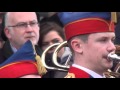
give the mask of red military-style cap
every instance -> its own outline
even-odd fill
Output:
[[[14,54],[3,63],[0,65],[0,78],[18,78],[23,76],[33,74],[37,74],[38,76],[38,71],[37,64],[35,58],[35,56],[32,44],[29,40],[28,42],[27,42]]]
[[[64,26],[66,38],[68,40],[72,38],[74,36],[76,36],[82,34],[87,34],[101,32],[114,32],[114,24],[111,19],[111,12],[61,12],[59,13],[58,14],[58,15],[60,19]]]

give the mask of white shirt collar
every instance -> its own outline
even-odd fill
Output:
[[[80,66],[76,64],[73,64],[72,66],[80,69],[86,72],[92,76],[94,78],[105,78],[104,75],[102,76],[91,70],[84,67]]]

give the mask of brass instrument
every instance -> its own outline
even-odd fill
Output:
[[[115,67],[114,71],[111,71],[110,69],[106,72],[104,73],[107,78],[120,78],[120,73],[118,72],[120,68],[120,63],[117,63],[119,64]],[[120,57],[116,54],[110,53],[109,55],[108,53],[108,58],[111,60],[115,60],[119,61],[120,59]]]
[[[119,61],[114,70],[114,72],[119,72],[120,68],[120,61]],[[120,45],[115,45],[116,47],[116,52],[114,52],[118,55],[120,55]]]
[[[46,54],[48,50],[54,47],[59,45],[61,43],[58,43],[54,44],[48,47],[43,53],[41,57],[43,65],[45,66],[45,68],[52,70],[56,70],[65,71],[67,71],[61,68],[53,67],[49,67],[51,66],[46,65],[45,60]]]
[[[54,44],[48,47],[43,53],[41,58],[42,58],[43,65],[47,68],[49,69],[63,71],[68,71],[68,70],[70,67],[70,65],[66,64],[68,65],[62,65],[58,63],[57,58],[57,54],[60,49],[66,45],[67,45],[67,41],[65,41],[61,43]],[[45,64],[45,55],[50,48],[55,47],[53,46],[57,46],[53,54],[52,59],[52,60],[56,67],[50,67]],[[114,71],[111,71],[110,69],[104,73],[107,79],[108,78],[119,78],[120,77],[120,73],[118,72],[120,69],[120,62],[119,64]],[[108,57],[110,60],[114,60],[119,61],[120,59],[120,57],[116,54],[110,53],[109,55],[108,53]],[[66,61],[69,62],[69,60]]]
[[[108,56],[109,59],[112,60],[120,60],[120,58],[117,54],[109,53]]]
[[[64,46],[67,45],[67,41],[65,41],[60,44],[58,46],[55,50],[53,54],[52,60],[55,65],[61,68],[68,69],[70,68],[70,65],[62,65],[57,62],[57,55],[58,51]],[[69,58],[69,60],[70,60],[70,59]],[[68,60],[67,59],[67,61],[68,61]]]

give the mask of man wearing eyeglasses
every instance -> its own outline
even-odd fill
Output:
[[[21,48],[24,43],[29,40],[31,41],[33,45],[37,45],[39,38],[39,32],[40,28],[39,25],[38,14],[35,12],[6,12],[6,13],[3,19],[4,19],[3,22],[2,27],[3,25],[2,29],[3,27],[2,36],[3,40],[5,40],[5,43],[1,51],[0,52],[0,63],[2,63],[7,59],[13,54],[17,52],[17,50]],[[36,52],[40,55],[42,53],[39,51]]]

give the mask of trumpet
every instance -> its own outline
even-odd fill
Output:
[[[61,43],[57,43],[50,46],[44,51],[41,57],[43,65],[48,69],[53,70],[64,71],[68,71],[68,70],[70,67],[71,66],[67,64],[63,65],[62,66],[59,62],[58,64],[57,55],[58,51],[63,47],[66,45],[67,45],[67,41],[65,41]],[[53,53],[52,60],[53,64],[57,67],[51,67],[46,65],[45,60],[45,56],[48,50],[52,48],[52,47],[56,46],[57,46],[54,52]],[[120,63],[119,63],[114,71],[109,70],[106,72],[105,73],[107,78],[116,77],[120,77],[120,72],[119,74],[120,67]],[[108,55],[108,59],[115,61],[120,61],[120,56],[116,55],[118,54],[113,53],[109,53]],[[69,61],[69,60],[70,59],[66,60],[66,63],[70,62]]]

